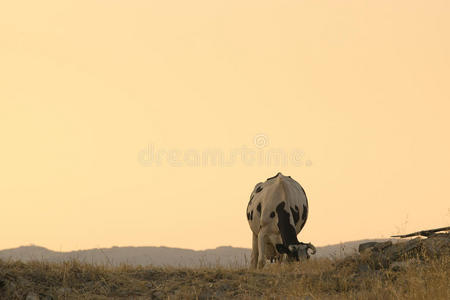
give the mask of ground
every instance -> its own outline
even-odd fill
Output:
[[[423,242],[418,241],[405,244],[407,252],[396,256],[396,260],[382,259],[384,251],[393,253],[394,246],[381,243],[352,256],[341,259],[313,259],[304,262],[287,264],[271,264],[261,271],[250,271],[246,268],[232,267],[184,268],[164,267],[133,267],[124,265],[119,267],[98,266],[72,261],[61,263],[31,262],[27,263],[0,261],[0,299],[196,299],[381,299],[450,299],[450,257],[447,243],[433,243],[440,251],[430,251]]]

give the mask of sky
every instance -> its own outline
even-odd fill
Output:
[[[32,244],[63,251],[114,246],[163,246],[196,249],[214,248],[223,245],[251,248],[251,232],[244,213],[254,185],[279,172],[294,177],[304,188],[309,200],[309,218],[298,239],[318,246],[366,238],[383,238],[391,235],[450,225],[450,141],[448,137],[450,102],[450,1],[292,1],[232,1],[57,0],[27,1],[18,0],[0,2],[0,249]]]

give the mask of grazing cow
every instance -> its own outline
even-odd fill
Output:
[[[308,214],[308,202],[304,191],[300,184],[289,176],[279,173],[273,177],[269,178],[263,183],[261,182],[256,185],[250,197],[247,209],[247,217],[252,233],[252,241],[251,268],[263,268],[266,258],[271,260],[280,259],[285,253],[289,261],[309,258],[308,248],[312,250],[311,254],[315,254],[317,249],[310,243],[306,244],[298,241],[297,235],[302,229],[306,222]]]

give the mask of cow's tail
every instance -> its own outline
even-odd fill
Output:
[[[286,201],[287,197],[287,193],[286,191],[287,189],[286,184],[282,178],[281,176],[277,176],[276,179],[276,183],[278,186],[278,191],[280,196],[280,200],[282,201]]]

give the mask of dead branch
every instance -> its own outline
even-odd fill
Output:
[[[404,235],[394,235],[390,237],[398,237],[403,238],[417,236],[422,236],[427,237],[431,236],[437,232],[444,231],[449,231],[450,229],[450,227],[444,227],[440,228],[434,229],[420,231]]]

